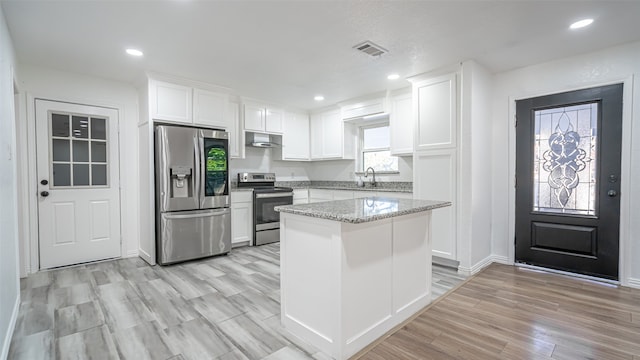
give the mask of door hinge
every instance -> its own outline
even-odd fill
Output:
[[[517,186],[517,176],[514,176],[514,188],[518,187]]]
[[[514,127],[517,127],[518,125],[518,121],[517,116],[514,116]]]

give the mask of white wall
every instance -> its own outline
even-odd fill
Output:
[[[121,221],[121,226],[123,246],[122,256],[136,256],[138,252],[139,227],[138,214],[138,145],[137,129],[138,119],[138,96],[137,89],[132,85],[94,77],[20,64],[19,69],[21,90],[28,94],[28,107],[33,108],[33,98],[38,98],[74,102],[84,104],[114,107],[119,110],[120,146]],[[32,263],[36,263],[33,256],[38,254],[33,243],[30,250]],[[25,121],[35,124],[32,110]],[[31,173],[35,175],[35,164],[30,164]],[[31,206],[32,217],[38,215],[34,212],[35,202]],[[38,270],[31,265],[31,272]],[[30,132],[28,136],[33,137],[34,133]]]
[[[513,251],[515,192],[513,185],[515,170],[515,131],[513,123],[514,100],[633,79],[625,84],[624,95],[623,164],[621,199],[622,212],[621,243],[625,266],[621,269],[621,280],[623,284],[640,287],[640,238],[640,190],[640,182],[631,180],[640,178],[640,141],[631,139],[640,139],[640,94],[637,90],[640,86],[640,43],[633,43],[592,53],[514,70],[496,75],[492,111],[493,123],[492,172],[493,186],[492,219],[493,255],[513,258]]]
[[[474,273],[492,260],[491,245],[491,212],[487,210],[487,204],[491,203],[492,194],[491,189],[491,110],[492,76],[484,67],[473,61],[467,61],[462,64],[461,73],[461,103],[460,156],[459,179],[460,183],[459,212],[459,218],[457,255],[460,262],[460,270],[465,273]]]
[[[14,74],[15,56],[12,41],[9,34],[3,12],[0,7],[0,205],[0,259],[0,359],[6,358],[18,311],[19,299],[18,242],[17,200],[16,163],[15,157],[16,151],[15,130],[14,93]]]

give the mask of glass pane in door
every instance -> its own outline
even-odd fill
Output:
[[[534,111],[534,144],[533,195],[533,212],[556,213],[595,216],[596,212],[598,131],[598,102],[540,110]]]
[[[93,118],[88,115],[78,114],[50,113],[50,120],[50,168],[52,181],[51,188],[67,188],[97,186],[103,187],[108,185],[108,169],[109,163],[107,154],[108,144],[106,133],[108,125],[108,118]]]
[[[227,184],[228,174],[228,141],[220,139],[204,138],[205,179],[205,196],[217,196],[228,195],[228,188]]]

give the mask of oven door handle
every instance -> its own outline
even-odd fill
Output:
[[[282,192],[280,193],[267,193],[255,194],[255,196],[257,199],[268,198],[276,198],[293,196],[293,192]]]

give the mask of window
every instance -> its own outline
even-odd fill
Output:
[[[50,161],[50,167],[53,188],[64,187],[68,188],[79,187],[103,187],[108,185],[108,159],[107,119],[102,117],[95,117],[84,114],[57,113],[50,113],[50,148],[52,153]]]
[[[360,128],[360,141],[359,162],[361,165],[360,171],[364,171],[371,166],[377,172],[398,172],[398,158],[395,156],[391,156],[390,149],[390,140],[389,127],[388,123],[379,123],[375,125],[364,126]]]

